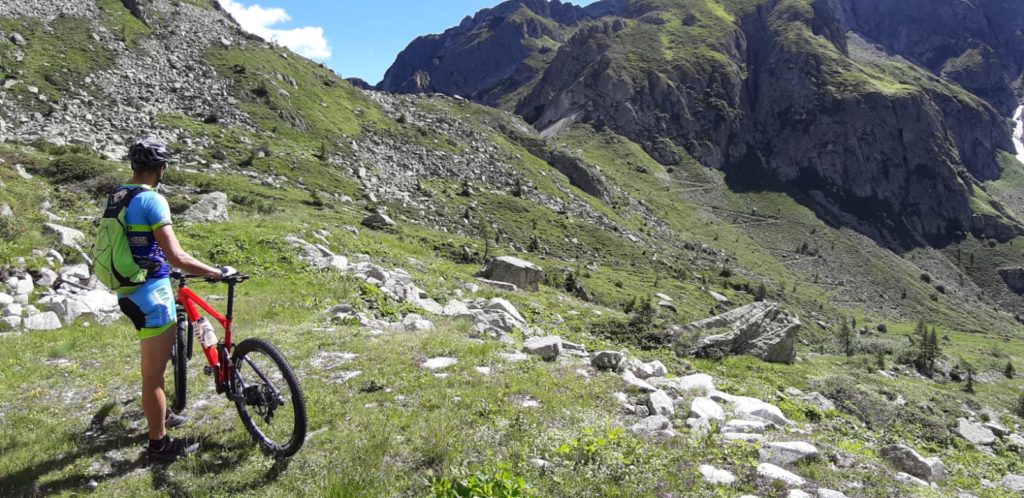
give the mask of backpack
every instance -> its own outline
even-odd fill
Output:
[[[119,189],[108,196],[107,205],[100,223],[93,251],[94,271],[98,280],[112,290],[138,286],[145,282],[148,272],[144,261],[138,261],[132,253],[128,238],[128,231],[125,219],[125,213],[130,202],[138,195],[147,190],[141,186],[129,189]]]

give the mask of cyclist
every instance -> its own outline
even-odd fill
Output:
[[[216,280],[236,272],[229,267],[218,269],[203,263],[182,250],[172,227],[170,210],[166,199],[156,190],[167,170],[171,155],[165,144],[148,134],[134,143],[128,153],[134,175],[129,183],[121,186],[116,191],[143,188],[128,204],[124,213],[128,239],[132,255],[146,271],[146,281],[140,285],[117,290],[120,308],[136,327],[141,344],[142,404],[148,425],[149,441],[147,453],[151,460],[162,462],[173,461],[198,449],[168,436],[165,429],[179,426],[186,422],[186,417],[171,413],[167,406],[164,390],[166,368],[175,340],[176,311],[175,298],[169,277],[171,264],[186,272]]]

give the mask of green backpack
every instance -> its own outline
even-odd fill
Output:
[[[128,189],[119,189],[108,196],[107,205],[100,223],[93,251],[94,271],[98,280],[112,290],[138,286],[145,282],[148,272],[132,254],[129,242],[125,213],[128,206],[135,197],[148,189],[138,187]]]

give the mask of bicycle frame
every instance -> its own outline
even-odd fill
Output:
[[[217,345],[215,356],[209,353],[205,354],[210,367],[216,374],[215,380],[218,394],[226,391],[232,372],[228,353],[233,349],[233,312],[234,290],[236,283],[232,282],[228,284],[229,288],[228,304],[226,316],[221,314],[189,288],[185,279],[178,279],[178,292],[177,303],[185,308],[188,322],[193,323],[201,318],[200,308],[219,323],[225,331],[224,340]],[[193,342],[190,337],[189,342]]]

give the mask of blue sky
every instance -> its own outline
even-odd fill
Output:
[[[360,77],[375,85],[401,50],[417,36],[440,32],[459,23],[465,17],[481,9],[495,6],[502,0],[342,0],[338,1],[290,0],[218,0],[226,9],[233,14],[244,28],[266,39],[274,39],[298,53],[327,64],[344,77]],[[577,0],[572,3],[584,5],[595,0]]]

